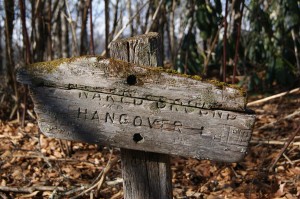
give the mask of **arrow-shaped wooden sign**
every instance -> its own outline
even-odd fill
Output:
[[[34,103],[40,129],[47,136],[64,139],[95,143],[124,148],[184,156],[228,162],[235,162],[241,160],[246,153],[255,119],[254,115],[245,109],[245,93],[238,89],[215,82],[202,82],[198,76],[192,77],[178,74],[172,71],[166,71],[160,68],[150,68],[113,59],[105,59],[95,56],[80,57],[33,64],[18,70],[18,80],[22,83],[29,85]]]

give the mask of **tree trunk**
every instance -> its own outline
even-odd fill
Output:
[[[109,40],[110,42],[113,38],[118,25],[117,22],[118,24],[118,16],[119,4],[119,0],[116,0],[116,3],[114,7],[114,16],[113,25]]]
[[[109,28],[110,30],[109,25],[109,0],[105,0],[105,47],[106,55],[108,58],[110,54],[109,53]]]
[[[48,0],[47,17],[47,23],[48,21],[47,26],[47,60],[51,60],[53,59],[52,48],[52,39],[51,35],[52,27],[52,9],[51,11],[52,4],[52,0]],[[60,47],[59,49],[61,49]]]
[[[158,4],[160,3],[154,0],[152,3],[152,10],[153,16],[156,11],[157,8],[159,8],[158,12],[158,16],[153,19],[153,21],[150,25],[150,32],[157,32],[161,35],[160,39],[162,44],[164,44],[164,36],[165,24],[167,20],[166,19],[166,2],[163,2],[161,6]],[[164,45],[161,45],[162,50],[161,54],[163,61],[164,59]]]
[[[21,19],[22,28],[23,44],[24,45],[23,48],[25,48],[25,59],[27,64],[31,63],[30,62],[31,56],[30,44],[27,30],[26,23],[26,9],[25,11],[26,5],[26,1],[24,0],[19,0],[20,17]]]
[[[131,0],[127,0],[126,5],[128,11],[129,19],[133,16],[132,9]],[[134,34],[134,28],[133,21],[130,25],[130,36],[133,36]]]
[[[0,39],[0,75],[2,75],[4,71],[3,63],[4,59],[2,47],[2,39]],[[0,38],[3,38],[2,33],[2,27],[0,24]],[[1,10],[1,6],[0,8]]]
[[[60,12],[61,30],[61,39],[62,53],[62,57],[64,58],[69,57],[70,53],[69,48],[69,29],[68,22],[65,16],[64,17],[64,12],[65,14],[67,10],[66,9],[65,1],[59,1],[62,12]]]
[[[80,43],[80,55],[84,55],[87,54],[88,50],[88,46],[87,31],[87,24],[88,8],[89,8],[86,2],[87,1],[81,0],[81,26]]]
[[[231,35],[233,40],[235,41],[237,37],[239,28],[242,15],[241,11],[241,7],[242,3],[243,0],[234,0],[232,3],[232,13],[231,18],[233,19],[232,30],[232,35]]]
[[[31,38],[31,42],[34,43],[32,51],[33,57],[33,62],[39,62],[44,60],[44,56],[46,49],[47,33],[48,35],[45,23],[44,11],[45,1],[42,0],[40,1],[31,0],[31,7],[35,9],[32,10],[32,18],[31,23],[32,31]]]
[[[149,5],[145,16],[145,22],[142,26],[142,31],[144,34],[147,30],[148,26],[148,22],[151,21],[150,12],[151,12],[151,8]]]
[[[52,52],[54,53],[54,58],[57,59],[62,57],[62,48],[63,44],[62,39],[62,31],[63,33],[62,26],[62,21],[60,15],[62,8],[63,5],[65,1],[55,0],[54,3],[53,10],[52,8],[53,16],[56,18],[52,19],[50,18],[47,20],[50,24],[52,20],[53,21],[53,25],[51,28],[49,24],[48,26],[47,33],[47,38],[51,37],[53,39],[48,40],[48,60],[51,59],[49,50],[50,51],[52,49],[52,45],[53,45],[53,49],[56,49]],[[48,13],[50,9],[51,10],[48,3]]]
[[[167,155],[127,149],[122,148],[121,151],[122,169],[122,173],[124,181],[123,185],[124,187],[124,199],[172,199],[172,190],[170,162],[170,157]],[[139,36],[123,40],[120,40],[112,43],[111,48],[111,57],[137,64],[148,66],[162,66],[161,47],[160,40],[157,33],[150,33],[145,36]]]
[[[226,0],[225,13],[224,25],[223,42],[223,59],[222,66],[220,72],[220,76],[222,73],[223,78],[222,79],[223,82],[226,82],[226,60],[227,62],[226,56],[227,52],[226,48],[227,38],[227,30],[228,22],[227,24],[228,8],[228,0]]]
[[[93,25],[92,14],[93,16],[92,7],[92,0],[89,0],[88,3],[89,3],[89,7],[90,11],[89,13],[90,29],[90,54],[94,55],[95,54],[94,45],[94,38],[93,29]]]
[[[5,12],[6,16],[5,21],[5,29],[6,49],[6,64],[7,70],[8,84],[12,84],[13,85],[15,81],[14,72],[13,50],[12,45],[12,36],[14,25],[13,26],[14,16],[14,1],[9,0],[5,0],[4,2],[5,6]]]
[[[174,67],[176,62],[175,47],[175,16],[176,1],[174,0],[172,0],[172,9],[170,15],[169,26],[169,30],[170,46],[171,58],[171,62],[174,69]]]

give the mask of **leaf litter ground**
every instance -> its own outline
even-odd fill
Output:
[[[173,187],[174,198],[253,198],[300,198],[300,135],[298,134],[276,164],[273,170],[268,170],[271,164],[277,157],[285,142],[300,124],[300,91],[249,107],[257,113],[257,118],[248,154],[242,162],[229,164],[219,163],[203,160],[199,160],[176,157],[172,157]],[[103,178],[103,171],[110,159],[119,159],[119,149],[114,149],[112,154],[110,149],[87,144],[63,141],[45,137],[39,130],[35,120],[27,120],[23,129],[17,122],[0,120],[0,198],[91,198],[92,194],[98,198],[123,198],[120,160],[114,165]],[[97,186],[84,194],[78,195],[101,179],[101,173],[104,181],[97,190]],[[1,106],[0,114],[5,115],[7,107]],[[264,96],[257,96],[254,98],[261,98]]]

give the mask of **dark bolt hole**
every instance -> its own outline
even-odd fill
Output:
[[[144,139],[140,134],[141,133],[135,133],[133,136],[133,140],[137,143],[141,143]]]
[[[135,85],[137,82],[136,76],[134,75],[129,75],[127,78],[127,84],[131,85]]]

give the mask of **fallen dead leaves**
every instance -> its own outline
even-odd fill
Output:
[[[173,184],[173,190],[174,198],[206,198],[210,199],[223,198],[300,198],[300,144],[300,135],[296,136],[291,144],[280,158],[272,172],[268,171],[268,167],[277,156],[291,133],[300,125],[299,105],[300,101],[300,91],[292,94],[254,105],[250,108],[256,111],[257,119],[253,134],[251,147],[244,161],[239,163],[227,164],[219,163],[203,160],[188,159],[174,156],[172,160]],[[110,158],[119,158],[119,153],[116,149],[112,156],[109,149],[87,144],[62,142],[58,140],[45,137],[39,131],[35,121],[28,121],[23,129],[16,123],[0,121],[0,198],[70,198],[78,196],[90,187],[93,183],[102,178],[103,183],[98,194],[93,189],[78,198],[90,198],[92,194],[96,195],[100,198],[122,198],[123,196],[120,162],[116,162],[104,177],[100,175],[104,171]]]

